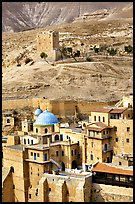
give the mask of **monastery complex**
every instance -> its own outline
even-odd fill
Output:
[[[65,114],[63,118],[61,112],[57,110],[56,116],[53,105],[42,109],[43,100],[38,100],[37,108],[33,107],[33,111],[31,115],[24,111],[24,117],[20,117],[20,113],[14,109],[10,110],[3,109],[3,118],[2,124],[3,128],[2,147],[3,151],[2,164],[2,201],[5,202],[118,202],[133,201],[133,96],[125,97],[120,101],[111,106],[103,103],[98,106],[95,101],[95,106],[88,105],[88,111],[82,112],[83,108],[79,109],[76,104],[71,106],[70,119],[73,118],[73,122],[66,121],[66,114],[69,113],[65,110]]]

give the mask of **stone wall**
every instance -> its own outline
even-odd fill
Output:
[[[133,189],[131,188],[129,188],[114,186],[102,184],[98,184],[94,183],[92,185],[92,202],[129,202],[133,201]]]
[[[77,106],[77,112],[81,114],[85,114],[89,115],[94,108],[99,107],[110,106],[115,104],[116,102],[117,101],[109,102],[88,102],[84,101],[84,102],[79,101],[75,101],[69,100],[71,101],[65,101],[51,100],[40,98],[33,98],[29,99],[25,99],[9,100],[3,100],[2,105],[2,110],[11,109],[15,109],[17,108],[22,109],[26,107],[29,107],[34,109],[35,111],[37,108],[39,103],[42,110],[46,110],[46,108],[50,111],[56,115],[57,115],[60,117],[70,116],[75,114],[75,106]]]
[[[48,174],[44,174],[40,181],[38,187],[37,185],[38,193],[36,197],[36,201],[41,202],[85,202],[83,201],[87,202],[90,201],[91,193],[91,176],[89,175],[90,176],[80,178],[76,176],[76,177],[69,178],[71,177],[69,176],[64,176]],[[31,201],[35,201],[35,193],[33,192],[32,196],[31,194],[31,199],[29,199],[30,203]]]

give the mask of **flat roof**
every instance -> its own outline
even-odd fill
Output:
[[[129,169],[116,166],[113,166],[106,163],[98,163],[93,167],[92,172],[101,172],[114,174],[125,175],[133,176],[133,170]]]
[[[22,150],[20,151],[24,150],[24,146],[22,145],[14,145],[10,146],[6,146],[6,148],[16,149],[17,150]]]
[[[50,143],[50,147],[49,146],[48,144],[36,144],[24,146],[27,148],[30,149],[45,150],[48,149],[51,147],[59,145],[68,145],[69,141],[57,141],[59,142]],[[71,145],[78,144],[77,142],[72,143],[71,141]]]

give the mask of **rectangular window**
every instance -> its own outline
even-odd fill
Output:
[[[126,138],[126,142],[129,143],[129,138]]]
[[[130,130],[130,127],[127,127],[127,132],[131,131]]]
[[[60,140],[63,141],[63,134],[60,134]]]
[[[74,153],[76,156],[76,150],[75,148]]]
[[[62,149],[62,156],[64,156],[64,151]]]
[[[105,122],[105,117],[103,117],[103,122]]]
[[[93,149],[94,144],[93,146],[93,142],[91,142],[91,146]]]
[[[33,152],[31,152],[31,156],[33,156]]]
[[[115,125],[114,127],[114,131],[117,131],[117,127]]]
[[[116,142],[118,142],[118,137],[116,137]]]
[[[31,144],[33,145],[33,140],[31,140]]]
[[[44,161],[47,161],[47,153],[45,153],[44,156]]]
[[[95,137],[95,131],[93,131],[93,137]]]
[[[68,135],[67,138],[68,140]]]
[[[40,157],[40,155],[41,154],[37,153],[37,157]]]
[[[31,199],[31,194],[29,194],[29,199]]]
[[[122,165],[121,161],[120,163],[119,161],[119,165]]]
[[[90,158],[92,161],[93,159],[93,155],[91,153]]]
[[[57,150],[56,152],[56,156],[58,156],[59,152]]]
[[[96,116],[94,116],[94,121],[96,121]]]
[[[34,153],[34,160],[36,160],[36,153]]]
[[[36,128],[36,133],[38,133],[38,128]]]
[[[100,121],[100,115],[99,117],[99,123]]]
[[[72,149],[71,154],[73,157],[73,151]]]

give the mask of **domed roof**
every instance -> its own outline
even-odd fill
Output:
[[[47,110],[44,111],[39,115],[34,123],[34,126],[39,125],[37,126],[44,125],[51,125],[59,123],[59,122],[55,115]]]
[[[40,107],[38,107],[35,112],[34,115],[37,116],[38,116],[43,112],[41,108],[40,110]]]

